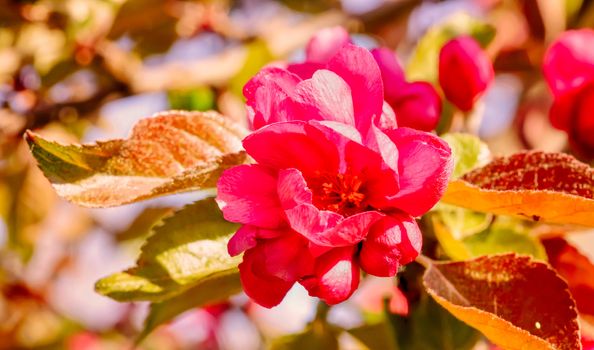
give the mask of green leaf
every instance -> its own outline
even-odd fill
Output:
[[[274,59],[273,55],[270,51],[265,41],[261,40],[256,40],[247,45],[247,54],[243,66],[235,76],[228,82],[229,90],[239,96],[243,96],[243,87],[262,67]]]
[[[525,255],[529,255],[540,260],[547,260],[547,256],[544,247],[538,239],[527,234],[517,232],[510,228],[494,228],[465,238],[464,237],[463,242],[472,257],[477,257],[482,255],[486,255],[504,253],[516,253]]]
[[[408,317],[404,317],[396,315],[392,315],[392,323],[394,324],[400,349],[429,350],[468,350],[473,348],[480,337],[480,333],[454,317],[441,307],[426,294],[423,294],[420,301],[416,305]]]
[[[488,45],[495,35],[495,29],[490,25],[485,23],[462,12],[458,12],[440,24],[429,29],[422,39],[420,39],[410,59],[406,68],[406,75],[409,80],[422,80],[436,83],[438,78],[438,60],[441,47],[448,41],[460,35],[468,35],[472,36],[484,47]]]
[[[211,88],[207,87],[201,87],[189,90],[173,90],[168,92],[168,98],[171,109],[188,110],[207,111],[215,108],[215,94]]]
[[[104,207],[120,205],[171,193],[214,187],[222,171],[232,166],[246,162],[246,156],[240,141],[247,133],[244,129],[231,120],[215,112],[193,112],[171,111],[158,114],[150,118],[141,119],[134,127],[129,138],[124,140],[114,140],[87,145],[64,145],[48,140],[30,131],[25,136],[31,151],[45,175],[51,181],[54,188],[59,195],[80,205],[91,207]]]
[[[300,350],[304,349],[313,350],[338,350],[339,348],[335,330],[331,328],[328,324],[321,320],[314,320],[303,333],[281,337],[273,340],[269,346],[269,350]]]
[[[214,200],[210,198],[189,205],[163,221],[161,225],[153,228],[153,234],[144,245],[136,266],[128,270],[105,277],[97,282],[95,291],[119,301],[136,301],[143,300],[160,302],[178,295],[208,280],[228,274],[236,273],[241,257],[230,257],[227,252],[227,242],[237,229],[237,225],[224,220]],[[225,292],[220,290],[221,295]]]
[[[396,336],[389,322],[385,319],[381,320],[381,321],[368,324],[355,328],[346,331],[358,340],[369,349],[398,350],[400,349],[396,340]]]
[[[452,157],[454,161],[454,170],[452,176],[453,178],[457,178],[476,168],[486,165],[490,159],[490,152],[488,146],[477,137],[471,134],[459,133],[449,133],[441,136],[449,145],[452,150]]]
[[[199,282],[193,287],[179,295],[165,301],[151,304],[149,313],[145,321],[143,330],[139,337],[138,342],[142,341],[146,336],[159,326],[171,320],[182,313],[190,309],[204,306],[210,304],[224,301],[233,295],[242,291],[238,270],[232,269],[214,275]]]

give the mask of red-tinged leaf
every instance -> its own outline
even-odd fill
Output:
[[[578,250],[562,238],[551,238],[543,241],[550,263],[564,279],[568,282],[569,288],[575,300],[580,313],[594,317],[594,266],[589,258],[580,253]]]
[[[566,154],[533,151],[518,153],[511,156],[497,158],[485,166],[466,174],[460,179],[450,183],[442,200],[447,203],[483,212],[489,212],[501,215],[512,215],[554,223],[564,223],[588,226],[594,226],[594,169]]]
[[[481,257],[473,260],[454,262],[435,262],[422,260],[427,269],[423,277],[423,282],[429,294],[441,305],[461,320],[479,330],[494,343],[504,349],[530,350],[553,349],[569,350],[580,349],[580,336],[577,310],[566,283],[548,264],[515,254],[506,254]]]
[[[221,172],[225,169],[246,162],[246,155],[242,149],[241,140],[245,134],[244,130],[229,119],[215,112],[193,112],[171,111],[158,114],[150,118],[140,120],[135,126],[129,138],[125,140],[114,140],[88,145],[63,145],[47,140],[29,130],[25,137],[39,165],[60,196],[81,205],[91,207],[109,207],[141,200],[161,195],[210,187],[214,187]]]

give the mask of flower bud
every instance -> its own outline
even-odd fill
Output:
[[[484,92],[494,78],[494,74],[492,64],[489,58],[472,37],[466,36],[462,36],[449,41],[449,42],[441,48],[439,59],[439,82],[445,94],[446,98],[462,111],[470,111],[476,101]]]

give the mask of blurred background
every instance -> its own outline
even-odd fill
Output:
[[[352,32],[354,42],[365,47],[386,46],[394,50],[412,78],[425,80],[424,73],[436,69],[435,62],[419,60],[419,43],[438,25],[476,21],[493,29],[493,38],[487,49],[494,63],[496,78],[476,113],[483,113],[479,133],[495,154],[507,154],[520,149],[566,150],[566,134],[551,127],[547,115],[552,100],[541,74],[541,59],[548,44],[566,28],[594,27],[594,2],[587,0],[465,0],[434,1],[406,0],[216,0],[206,1],[156,0],[0,0],[0,349],[34,348],[53,349],[129,349],[140,330],[148,306],[142,303],[118,303],[93,292],[95,280],[132,265],[151,226],[165,215],[201,196],[193,193],[157,199],[111,209],[84,209],[59,199],[29,154],[21,135],[28,128],[61,142],[84,142],[125,137],[138,119],[166,109],[217,110],[242,123],[246,123],[242,85],[264,65],[273,61],[302,60],[304,45],[317,30],[341,24]],[[228,303],[186,312],[168,325],[160,328],[138,347],[146,349],[262,349],[266,340],[299,331],[316,315],[316,301],[299,288],[294,289],[280,306],[269,311],[249,302],[245,296],[237,296]],[[382,295],[392,297],[391,311],[407,313],[391,283],[378,279],[368,279],[352,299],[332,309],[328,320],[346,328],[359,326],[368,315],[381,310]],[[594,235],[584,234],[568,237],[586,253],[594,256]],[[340,339],[342,348],[358,348],[352,339]]]

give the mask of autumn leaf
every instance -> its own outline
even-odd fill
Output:
[[[114,140],[88,145],[63,145],[45,139],[29,130],[25,136],[31,150],[44,174],[50,181],[59,195],[80,205],[91,207],[110,207],[133,202],[161,195],[210,187],[214,186],[221,172],[225,169],[245,162],[246,157],[241,145],[241,140],[246,132],[229,119],[215,112],[193,112],[171,111],[157,114],[151,118],[143,119],[136,124],[129,138],[125,140]]]
[[[584,255],[573,246],[562,238],[558,237],[544,240],[543,243],[549,258],[549,262],[568,283],[570,291],[575,299],[579,312],[583,314],[594,317],[594,265],[587,256]]]
[[[422,281],[429,294],[442,306],[459,319],[479,330],[494,343],[504,349],[517,350],[529,350],[554,349],[567,350],[580,349],[580,336],[577,311],[566,282],[547,264],[527,257],[514,254],[486,256],[471,260],[456,262],[435,262],[425,258],[419,260],[427,267]]]
[[[165,220],[153,229],[153,234],[144,245],[136,267],[105,277],[97,282],[96,289],[99,293],[119,301],[145,301],[161,302],[179,295],[195,287],[200,288],[216,285],[220,295],[224,295],[223,283],[216,283],[231,275],[238,275],[238,267],[241,257],[230,257],[227,251],[227,242],[237,229],[237,225],[224,220],[214,200],[210,198],[195,203],[184,208]],[[209,298],[203,298],[205,304]]]
[[[535,151],[518,153],[507,157],[497,158],[485,166],[466,174],[460,179],[450,183],[442,201],[446,203],[482,212],[488,212],[500,215],[514,215],[539,221],[594,226],[594,170],[587,165],[566,154]]]

